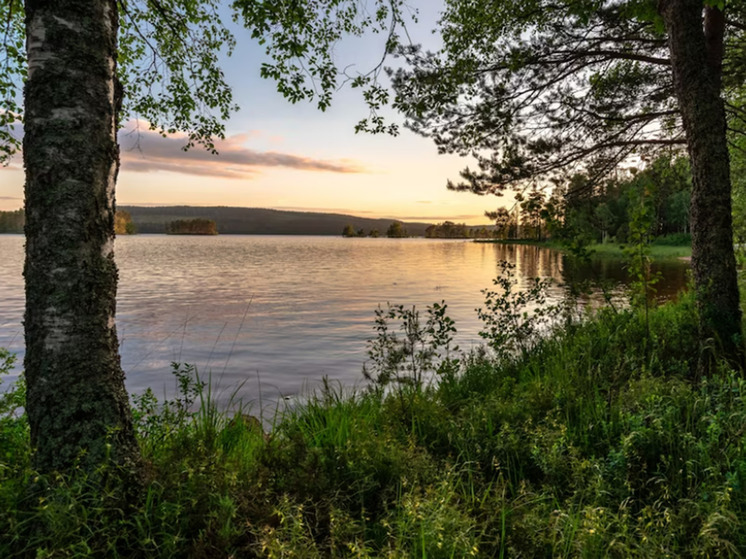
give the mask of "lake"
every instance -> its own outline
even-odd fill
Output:
[[[561,298],[567,267],[566,258],[558,251],[533,246],[480,243],[459,240],[270,236],[227,236],[205,237],[140,235],[117,238],[115,251],[120,273],[117,319],[123,367],[127,374],[127,390],[136,394],[151,386],[158,396],[174,394],[170,362],[193,363],[204,377],[210,373],[224,403],[239,385],[238,396],[271,412],[277,401],[292,400],[318,386],[323,376],[349,387],[362,382],[361,368],[366,358],[366,340],[373,336],[374,309],[389,302],[425,310],[426,305],[446,300],[449,315],[456,321],[458,345],[467,350],[481,343],[476,308],[483,304],[482,290],[491,287],[501,259],[515,264],[520,281],[533,277],[554,278],[551,299]],[[23,359],[23,236],[0,235],[0,343]],[[687,262],[669,262],[661,270],[666,279],[657,286],[660,297],[669,298],[686,285]],[[622,284],[627,279],[621,261],[605,260],[581,271],[581,275],[595,274]]]

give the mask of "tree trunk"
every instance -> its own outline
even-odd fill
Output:
[[[140,462],[120,360],[114,320],[117,272],[113,257],[114,189],[118,170],[117,111],[122,96],[116,78],[118,14],[116,0],[26,0],[28,80],[25,86],[25,132],[23,151],[25,169],[26,247],[26,306],[25,321],[27,405],[35,467],[44,472],[69,470],[77,461],[87,470],[109,458],[121,466],[137,468]]]
[[[659,7],[667,31],[676,95],[685,128],[693,178],[690,214],[690,227],[692,235],[692,267],[699,317],[701,352],[699,373],[711,372],[712,352],[707,349],[714,347],[736,366],[743,366],[743,343],[735,258],[733,244],[729,158],[726,136],[726,118],[721,92],[724,16],[720,10],[711,7],[703,8],[703,0],[660,0]]]

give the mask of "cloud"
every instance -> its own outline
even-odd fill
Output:
[[[182,133],[164,138],[141,123],[131,122],[119,134],[121,149],[122,170],[140,172],[163,171],[227,178],[247,179],[256,175],[261,168],[274,167],[300,170],[339,173],[361,173],[366,171],[355,162],[345,159],[333,161],[312,158],[291,154],[270,151],[266,152],[257,151],[247,148],[243,144],[256,133],[236,135],[214,143],[219,155],[212,154],[197,145],[186,152],[182,149],[186,142],[186,138]]]
[[[230,167],[223,168],[218,165],[187,165],[177,162],[171,162],[160,160],[155,163],[149,159],[126,159],[122,157],[123,167],[126,171],[141,172],[162,171],[202,176],[209,176],[221,178],[248,178],[252,175],[257,174],[257,171],[249,169],[238,169]]]
[[[22,198],[18,197],[4,196],[0,196],[0,200],[7,201],[11,201],[22,200]]]
[[[12,156],[12,158],[9,163],[4,165],[0,163],[0,171],[23,171],[22,162],[22,155],[20,149]]]

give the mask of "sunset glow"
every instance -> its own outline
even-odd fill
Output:
[[[147,122],[130,120],[119,134],[122,164],[117,189],[118,205],[220,205],[345,213],[359,216],[433,222],[448,220],[475,225],[489,223],[483,213],[513,201],[509,198],[485,198],[446,190],[446,179],[458,179],[458,172],[473,161],[455,156],[438,155],[434,143],[403,129],[398,137],[355,134],[354,125],[368,113],[358,91],[342,88],[330,109],[323,113],[311,104],[290,104],[277,93],[274,84],[259,77],[259,66],[265,58],[262,47],[252,42],[241,27],[232,27],[238,42],[234,56],[224,60],[224,69],[240,109],[226,124],[226,140],[215,143],[220,155],[215,156],[198,147],[183,152],[184,136],[162,137],[149,129]],[[15,210],[23,205],[23,177],[21,155],[17,154],[9,167],[0,168],[0,210]],[[349,63],[363,71],[380,59],[380,40],[373,38],[348,40],[340,51],[340,65]],[[435,40],[429,33],[441,8],[439,1],[419,10],[419,23],[412,26],[413,39],[427,43]],[[401,122],[401,118],[392,111],[385,116],[392,122]]]

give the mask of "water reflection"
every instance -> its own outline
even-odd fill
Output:
[[[606,278],[623,283],[627,278],[620,261],[600,261],[575,269],[561,253],[541,247],[419,239],[348,239],[324,237],[275,237],[253,236],[176,237],[142,236],[118,238],[115,251],[120,269],[118,320],[122,359],[129,391],[139,392],[150,386],[159,394],[172,392],[170,361],[191,362],[225,388],[224,399],[241,382],[240,396],[272,407],[272,403],[317,385],[324,375],[348,385],[360,382],[367,340],[372,334],[373,309],[388,302],[421,308],[444,299],[458,329],[458,343],[464,350],[481,343],[476,308],[483,303],[482,289],[491,288],[501,259],[515,264],[520,285],[533,277],[552,278],[556,283],[552,290],[553,300],[563,296],[561,285],[574,278]],[[23,238],[0,235],[0,344],[22,355],[21,321],[23,309],[22,265]],[[657,285],[659,295],[668,297],[685,285],[687,263],[676,262],[659,267],[666,279]]]

